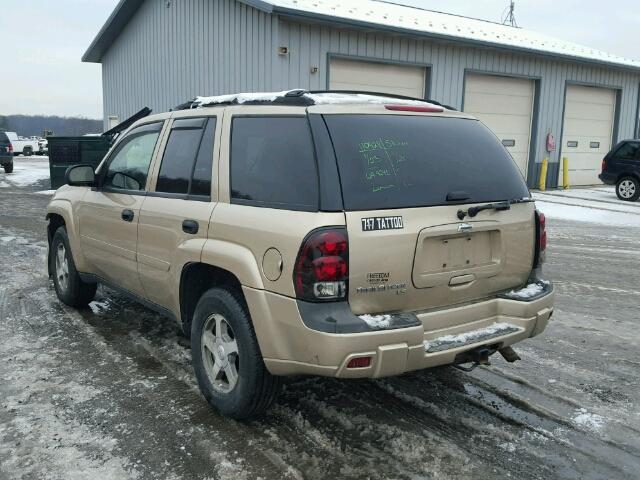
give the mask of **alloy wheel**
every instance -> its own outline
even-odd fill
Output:
[[[225,318],[219,314],[213,314],[206,321],[203,329],[201,346],[205,369],[213,388],[220,393],[229,393],[234,389],[238,381],[239,373],[239,359],[237,342],[232,328]]]
[[[63,292],[67,291],[69,283],[69,265],[66,253],[66,249],[64,243],[59,243],[56,250],[56,255],[55,259],[56,271],[57,282],[59,287]]]
[[[628,179],[621,181],[618,187],[619,192],[621,197],[626,199],[630,198],[634,196],[636,192],[636,187],[634,182]]]

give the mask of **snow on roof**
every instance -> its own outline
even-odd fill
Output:
[[[283,9],[330,17],[339,18],[356,23],[378,25],[443,37],[448,37],[502,47],[508,47],[566,57],[618,65],[640,69],[640,61],[629,59],[577,44],[557,39],[531,31],[486,21],[374,0],[270,0],[265,2],[274,5],[275,10]]]
[[[420,35],[447,40],[454,40],[486,46],[554,56],[576,61],[599,63],[640,70],[640,61],[625,58],[588,47],[550,37],[535,32],[491,22],[386,2],[382,0],[237,0],[269,14],[312,19],[321,19],[337,24]],[[103,56],[145,0],[121,0],[82,58],[86,62],[100,62]]]
[[[432,104],[427,101],[413,100],[376,95],[352,93],[326,92],[328,93],[302,93],[299,97],[304,97],[310,100],[316,105],[342,105],[365,104],[390,104],[414,106],[436,105]],[[196,97],[191,104],[191,108],[196,108],[221,104],[235,103],[242,104],[249,102],[272,102],[279,98],[285,97],[290,92],[295,92],[300,90],[290,90],[292,91],[272,92],[240,93],[205,97]]]

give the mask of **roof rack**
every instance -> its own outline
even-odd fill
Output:
[[[346,90],[314,90],[296,89],[287,92],[283,95],[269,100],[264,99],[248,100],[241,102],[236,98],[229,101],[222,102],[202,103],[197,102],[195,98],[173,108],[172,111],[192,109],[198,107],[208,107],[238,105],[274,105],[297,106],[311,106],[317,104],[309,95],[334,94],[357,95],[366,95],[393,99],[424,102],[443,107],[449,110],[456,110],[455,108],[431,99],[418,98],[388,93],[381,92]]]
[[[368,91],[344,90],[316,90],[312,91],[307,91],[304,93],[315,94],[331,93],[346,94],[352,94],[354,95],[358,94],[384,97],[402,100],[419,101],[424,102],[443,107],[449,110],[458,111],[455,108],[432,99],[427,99],[407,96],[396,94],[382,92]]]

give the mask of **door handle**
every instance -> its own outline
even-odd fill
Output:
[[[197,221],[193,220],[184,220],[182,224],[182,228],[185,233],[194,235],[198,233],[199,229],[199,225]]]
[[[123,220],[127,222],[132,222],[134,219],[134,213],[133,211],[129,209],[124,209],[126,210],[123,210],[121,215],[122,219]]]

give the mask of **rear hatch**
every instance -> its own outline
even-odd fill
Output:
[[[463,303],[489,297],[525,283],[531,271],[535,247],[535,216],[528,189],[513,159],[495,136],[479,121],[462,116],[413,114],[325,114],[324,118],[334,145],[342,187],[349,242],[349,303],[355,314],[424,310]],[[485,209],[473,216],[468,214],[469,207],[512,201],[508,209]]]

